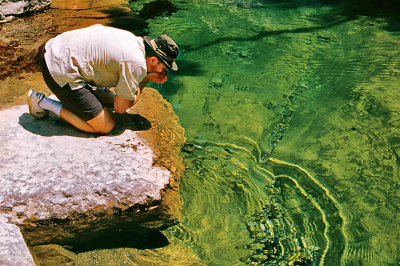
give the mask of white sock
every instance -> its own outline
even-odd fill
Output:
[[[51,99],[47,97],[45,97],[40,101],[39,105],[40,107],[46,110],[52,111],[54,113],[58,116],[60,116],[60,112],[62,108],[62,103],[59,102]]]

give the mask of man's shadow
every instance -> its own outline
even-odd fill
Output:
[[[112,136],[121,135],[125,130],[140,131],[147,130],[151,128],[151,123],[144,117],[138,114],[133,114],[125,113],[123,114],[113,113],[113,117],[115,121],[115,127],[110,133],[106,135],[102,135],[91,133],[87,133],[79,130],[74,127],[62,119],[54,115],[50,115],[50,117],[45,119],[36,119],[32,117],[29,113],[23,113],[19,118],[19,124],[25,129],[35,134],[48,137],[51,136],[70,136],[86,138],[95,138],[101,136]]]

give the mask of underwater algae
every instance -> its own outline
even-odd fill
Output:
[[[250,250],[244,257],[234,244],[216,249],[213,241],[202,238],[198,234],[226,234],[225,238],[242,247],[253,242],[248,226],[259,214],[268,213],[273,198],[281,209],[282,220],[289,219],[299,238],[303,237],[310,249],[311,259],[314,263],[327,265],[348,263],[380,265],[398,263],[399,237],[399,196],[395,189],[399,187],[398,164],[398,96],[400,60],[398,32],[394,30],[398,22],[395,5],[392,12],[376,8],[375,14],[365,5],[352,15],[347,12],[350,3],[340,2],[326,5],[320,1],[305,1],[292,8],[277,6],[275,1],[265,1],[255,7],[236,0],[228,3],[205,1],[196,6],[197,10],[186,7],[191,15],[191,21],[182,21],[184,10],[179,11],[168,19],[160,18],[149,24],[150,31],[161,32],[163,26],[174,35],[173,27],[184,30],[191,27],[189,32],[175,34],[184,47],[182,62],[193,69],[172,77],[160,90],[172,104],[186,130],[187,144],[183,154],[188,166],[184,179],[184,227],[197,241],[190,243],[200,256],[208,264],[250,263],[255,264],[273,263],[255,256],[258,251]],[[225,231],[213,225],[218,216],[240,221]],[[237,196],[213,211],[208,207],[223,200],[217,195],[233,193]],[[235,159],[223,160],[211,165],[210,161],[229,155]],[[244,151],[235,155],[230,147]],[[271,160],[283,162],[278,168]],[[247,230],[249,235],[238,237]],[[202,150],[203,156],[194,156]],[[169,88],[179,85],[179,90]],[[194,225],[203,221],[202,226]],[[202,36],[199,44],[197,36]]]

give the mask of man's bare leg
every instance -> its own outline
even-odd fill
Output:
[[[83,131],[92,133],[107,134],[112,130],[115,124],[110,111],[106,107],[95,117],[89,121],[85,121],[71,112],[63,106],[63,104],[58,101],[51,99],[47,97],[42,93],[32,90],[28,90],[27,101],[28,103],[30,114],[36,118],[41,118],[46,117],[46,112],[50,111],[59,116],[77,128]]]
[[[106,108],[104,108],[96,117],[86,122],[96,131],[94,131],[95,133],[106,134],[110,133],[113,128],[114,128],[115,124],[114,120],[110,111]]]
[[[94,118],[88,121],[83,120],[71,112],[64,107],[60,111],[60,117],[68,122],[75,127],[83,131],[92,133],[107,134],[114,128],[115,124],[110,111],[106,107]]]

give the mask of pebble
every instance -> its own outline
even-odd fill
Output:
[[[259,262],[263,262],[268,260],[268,256],[263,254],[257,254],[259,255],[255,255],[250,258],[253,260]]]
[[[246,50],[242,50],[239,52],[239,56],[243,58],[247,58],[248,56],[248,52]]]
[[[6,23],[12,21],[14,18],[14,16],[9,16],[5,17],[4,16],[3,13],[1,17],[0,15],[0,24]],[[4,19],[2,18],[4,17]]]
[[[221,78],[216,77],[215,79],[214,77],[210,83],[210,86],[213,87],[217,88],[222,87],[223,83]]]

